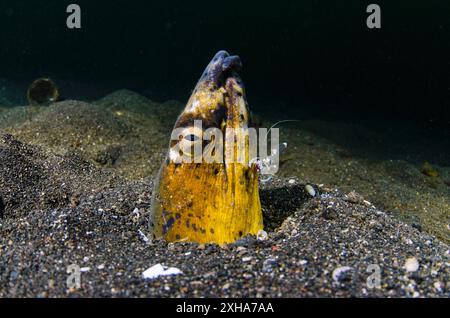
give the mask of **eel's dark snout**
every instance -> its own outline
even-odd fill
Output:
[[[226,73],[236,72],[240,72],[242,69],[242,62],[239,56],[235,55],[236,56],[230,56],[225,58],[222,64],[222,71]]]
[[[230,76],[234,73],[239,72],[242,68],[242,64],[241,60],[239,56],[230,56],[227,52],[222,50],[215,54],[214,58],[211,61],[205,70],[199,82],[208,82],[212,84],[216,87],[220,87],[223,86],[228,76]]]

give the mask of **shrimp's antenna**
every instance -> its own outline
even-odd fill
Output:
[[[271,130],[273,128],[279,124],[287,122],[299,122],[302,120],[282,120],[280,121],[279,121],[272,125],[267,132],[266,137],[266,139]]]

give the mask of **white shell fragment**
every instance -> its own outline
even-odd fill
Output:
[[[308,183],[305,187],[305,189],[308,193],[310,195],[313,197],[315,197],[316,193],[315,189],[310,185]]]
[[[418,270],[420,265],[419,264],[418,260],[414,257],[411,257],[406,260],[404,267],[405,268],[407,272],[414,272]]]
[[[145,271],[143,273],[143,277],[146,279],[154,279],[161,276],[166,276],[183,274],[182,271],[177,268],[173,267],[167,268],[160,264],[156,264]]]
[[[267,232],[263,230],[259,230],[256,236],[258,241],[263,241],[267,240],[268,236]]]
[[[143,241],[147,243],[148,241],[149,243],[149,238],[140,230],[138,230],[138,233],[140,237]]]

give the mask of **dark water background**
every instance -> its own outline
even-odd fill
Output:
[[[0,78],[25,83],[42,76],[50,76],[61,80],[78,83],[79,90],[65,91],[66,95],[96,95],[117,88],[128,88],[136,90],[156,100],[175,99],[185,101],[203,69],[214,53],[221,49],[240,55],[244,63],[243,78],[246,84],[251,105],[273,105],[289,112],[304,109],[319,117],[334,117],[357,122],[362,119],[416,123],[422,127],[447,131],[450,120],[450,1],[258,1],[149,1],[23,0],[9,1],[3,0],[0,4]],[[66,26],[66,8],[69,3],[80,4],[82,12],[82,30],[69,30]],[[382,29],[371,30],[366,27],[366,6],[373,2],[380,4],[382,12]]]
[[[288,144],[280,171],[282,177],[294,176],[347,191],[355,190],[377,206],[398,216],[403,220],[448,242],[450,183],[450,1],[399,0],[341,1],[246,1],[32,0],[0,0],[0,107],[26,104],[25,91],[34,79],[48,76],[55,80],[64,99],[96,100],[119,89],[130,89],[157,101],[172,99],[186,102],[203,70],[217,51],[223,49],[240,56],[244,66],[241,75],[246,86],[250,109],[260,117],[265,127],[284,119],[302,119],[298,122],[282,123],[279,140]],[[117,143],[114,138],[99,144],[88,144],[94,155],[86,158],[98,162],[111,157],[117,172],[127,174],[135,179],[152,174],[161,161],[147,158],[165,150],[168,141],[152,126],[159,124],[141,108],[134,108],[141,110],[143,127],[139,126],[131,133],[123,132],[124,138],[117,150],[104,147]],[[43,110],[30,121],[28,108],[1,110],[10,131],[26,142],[51,147],[51,142],[83,145],[85,120],[78,108],[70,109],[70,115],[53,124],[52,113]],[[81,6],[81,29],[68,30],[66,7],[73,2]],[[369,29],[366,24],[368,5],[373,2],[381,6],[381,29]],[[111,113],[106,108],[96,116],[100,128],[112,135],[115,129],[107,119]],[[157,120],[171,123],[177,117],[171,108],[167,114],[161,112]],[[130,94],[122,92],[111,97],[120,104]],[[24,121],[24,125],[12,130],[10,123]]]

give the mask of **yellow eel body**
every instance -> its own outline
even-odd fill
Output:
[[[152,202],[152,210],[150,224],[154,238],[162,238],[171,242],[181,241],[223,244],[233,242],[248,234],[256,235],[263,227],[263,221],[259,195],[258,168],[252,161],[249,154],[249,139],[247,133],[249,127],[250,117],[243,84],[237,73],[241,67],[241,62],[238,56],[230,56],[226,51],[220,51],[214,57],[202,75],[185,108],[176,121],[174,129],[183,133],[173,135],[169,145],[169,150],[155,183]],[[180,156],[187,154],[174,148],[181,145],[189,150],[187,158],[192,158],[191,163],[184,160],[180,163]],[[222,132],[222,137],[208,134],[209,127]],[[201,157],[193,150],[197,146],[202,146]],[[212,141],[218,141],[223,147],[211,146]],[[236,140],[243,140],[243,147],[239,146]],[[234,132],[234,136],[227,134],[230,130]]]

